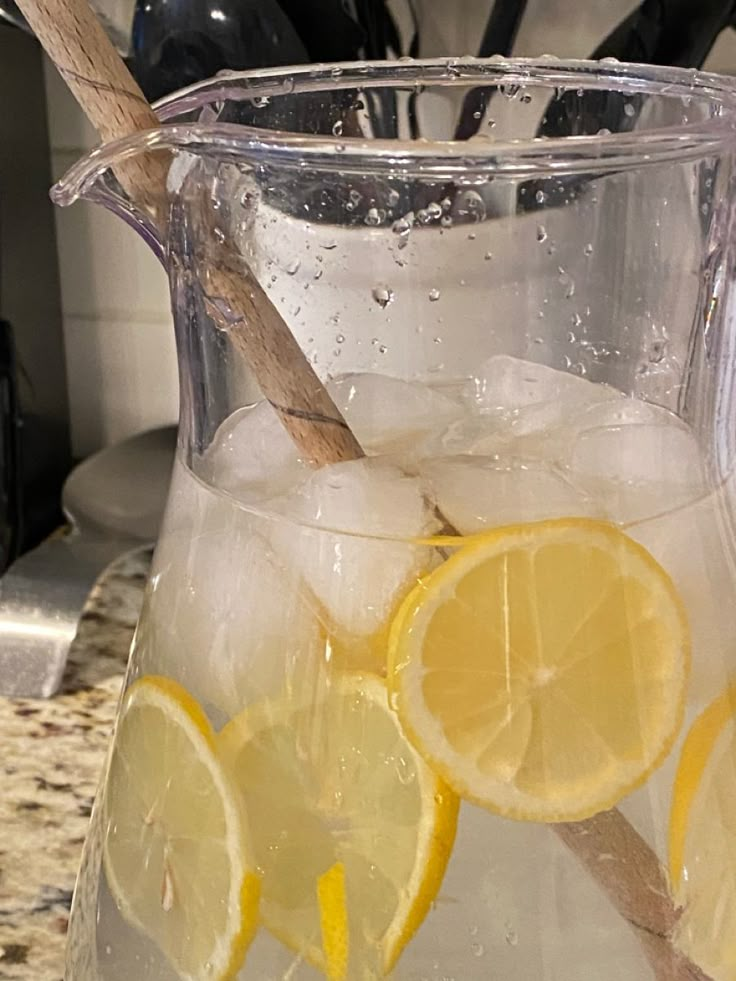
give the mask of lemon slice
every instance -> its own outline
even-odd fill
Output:
[[[389,646],[389,683],[404,730],[422,755],[458,794],[500,814],[519,819],[550,822],[582,819],[610,806],[641,783],[666,755],[681,724],[689,659],[688,633],[682,605],[666,573],[643,548],[609,523],[580,519],[562,519],[507,527],[474,538],[418,584],[406,598],[393,624]]]
[[[340,975],[340,957],[347,959],[346,978],[380,977],[391,969],[407,942],[422,923],[441,884],[455,835],[459,801],[407,742],[389,705],[385,684],[377,677],[351,675],[331,677],[318,693],[295,700],[268,701],[248,709],[229,722],[218,736],[219,750],[239,784],[245,803],[257,862],[263,876],[262,919],[271,932],[332,978]]]
[[[683,909],[677,928],[677,945],[713,979],[730,979],[736,977],[736,684],[732,684],[696,719],[684,742],[674,784],[669,833],[669,873],[675,900]]]
[[[123,917],[157,943],[184,981],[224,981],[233,977],[240,968],[257,926],[260,880],[247,861],[245,828],[238,796],[215,754],[213,731],[197,702],[176,682],[157,676],[147,676],[135,682],[125,694],[117,725],[104,796],[105,845],[104,862],[108,886]]]

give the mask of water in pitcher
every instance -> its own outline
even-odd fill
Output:
[[[716,981],[735,977],[734,942],[720,927],[736,899],[733,858],[735,697],[727,685],[734,624],[732,559],[723,543],[733,539],[733,497],[728,484],[709,492],[698,444],[686,423],[667,410],[572,374],[507,356],[493,356],[470,378],[435,386],[367,373],[334,377],[328,387],[368,456],[312,472],[301,460],[267,402],[236,411],[190,468],[178,461],[95,823],[103,860],[80,879],[70,957],[73,981],[174,981],[180,979],[471,981],[490,978],[571,981],[678,978],[683,964]],[[637,873],[633,860],[599,848],[591,869],[559,828],[593,834],[597,815],[615,806],[661,863],[681,918],[671,929],[678,967],[667,974],[655,950],[622,912],[619,893]]]

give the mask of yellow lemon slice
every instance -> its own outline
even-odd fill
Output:
[[[668,752],[681,723],[689,661],[689,639],[683,607],[668,576],[644,549],[609,523],[580,519],[562,519],[507,527],[476,536],[418,584],[406,598],[393,624],[389,646],[389,684],[400,719],[414,746],[458,794],[500,814],[519,819],[550,822],[581,819],[609,807],[645,780]]]
[[[389,704],[385,684],[375,676],[335,675],[318,692],[302,698],[271,701],[249,708],[229,722],[218,736],[219,751],[239,785],[245,803],[257,863],[263,877],[261,912],[264,923],[275,935],[331,977],[379,977],[388,972],[428,912],[440,886],[455,837],[458,800],[407,741]]]
[[[215,753],[213,732],[200,706],[179,684],[163,677],[147,676],[133,683],[124,696],[117,725],[104,796],[104,868],[111,893],[124,918],[157,943],[184,981],[225,981],[237,975],[257,926],[260,881],[247,857],[247,837],[238,796]]]
[[[736,684],[732,684],[696,719],[684,742],[674,784],[669,833],[669,873],[675,900],[683,909],[677,928],[677,945],[714,980],[736,978]]]

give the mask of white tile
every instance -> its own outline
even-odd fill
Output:
[[[52,149],[90,149],[99,142],[95,129],[88,121],[56,69],[46,56],[44,62],[44,69],[47,105],[49,140]]]
[[[67,316],[117,320],[124,319],[169,324],[171,320],[167,277],[161,265],[145,243],[121,220],[100,206],[81,201],[68,207],[55,209],[63,311]],[[51,162],[56,176],[65,171],[77,157],[72,153],[53,153]]]
[[[64,325],[73,450],[75,456],[84,457],[98,449],[138,432],[176,421],[178,410],[178,382],[173,328],[166,324],[107,321],[65,317]]]

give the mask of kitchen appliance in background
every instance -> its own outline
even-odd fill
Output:
[[[51,178],[41,51],[36,41],[4,19],[0,19],[0,573],[17,557],[37,544],[62,522],[60,504],[61,486],[71,466],[68,406],[53,206],[48,195]]]

